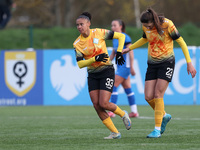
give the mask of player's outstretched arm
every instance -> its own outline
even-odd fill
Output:
[[[118,39],[118,44],[119,42],[117,51],[116,56],[115,63],[121,65],[123,65],[125,61],[123,57],[122,52],[124,45],[125,39],[125,35],[121,33],[115,32],[114,33],[113,38],[116,39]]]
[[[140,47],[148,42],[149,41],[145,38],[140,38],[140,39],[131,45],[127,48],[122,51],[123,54],[130,52],[129,51],[137,48]]]

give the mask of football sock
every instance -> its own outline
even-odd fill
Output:
[[[102,121],[105,126],[112,132],[118,133],[119,132],[113,123],[110,117],[106,118],[106,119]]]
[[[163,98],[157,98],[153,99],[155,100],[155,127],[161,127],[163,115],[165,114],[163,114],[164,110],[164,103]]]
[[[134,91],[133,93],[131,88],[126,88],[128,89],[124,89],[127,96],[130,108],[131,108],[131,112],[137,113],[137,104],[136,106]]]
[[[155,99],[151,99],[153,100],[147,101],[149,104],[153,109],[154,111],[155,109]],[[164,109],[163,111],[163,115],[166,115],[166,113]]]
[[[147,101],[150,106],[151,106],[154,111],[155,109],[155,99],[153,99],[148,101]]]
[[[160,130],[161,130],[161,127],[155,127],[155,129]]]
[[[128,101],[130,106],[136,104],[135,101],[134,91],[133,93],[131,88],[126,88],[128,89],[124,89],[126,94],[128,98]]]
[[[115,104],[117,103],[118,96],[117,87],[115,87],[114,85],[113,90],[111,97],[111,102]]]
[[[139,112],[137,110],[137,105],[135,104],[130,106],[131,110],[131,112],[135,113]]]
[[[116,110],[112,113],[114,113],[120,116],[121,117],[123,117],[125,114],[125,112],[123,111],[117,106]]]

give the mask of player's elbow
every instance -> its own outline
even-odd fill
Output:
[[[125,35],[121,33],[121,34],[120,38],[125,40]]]

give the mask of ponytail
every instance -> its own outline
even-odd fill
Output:
[[[162,26],[161,26],[164,21],[164,16],[162,15],[158,15],[152,8],[148,8],[146,11],[142,12],[140,19],[140,20],[142,23],[146,23],[153,22],[156,28],[158,33],[160,34],[158,35],[160,35],[164,34],[162,32]]]
[[[121,30],[124,34],[125,32],[125,30],[126,26],[124,22],[120,19],[116,19],[112,21],[118,21],[119,25],[122,26]]]
[[[125,33],[126,32],[125,29],[126,28],[125,24],[121,19],[122,31],[123,32]]]

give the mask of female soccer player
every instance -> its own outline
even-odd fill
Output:
[[[111,132],[111,134],[103,139],[118,139],[122,137],[120,133],[115,126],[106,111],[106,110],[111,111],[120,116],[124,123],[127,130],[131,129],[131,121],[126,111],[122,111],[118,106],[114,104],[109,102],[110,97],[113,89],[114,79],[114,68],[111,61],[108,56],[105,40],[115,38],[119,40],[119,45],[117,50],[116,61],[117,64],[122,65],[125,61],[121,53],[125,39],[125,37],[123,34],[111,31],[104,29],[90,29],[91,22],[91,15],[87,12],[83,13],[77,18],[76,23],[77,28],[80,33],[80,35],[73,44],[75,49],[76,54],[76,58],[79,68],[87,67],[88,73],[88,85],[90,97],[94,107],[98,115],[104,124]]]
[[[131,113],[129,113],[129,117],[138,117],[139,115],[138,111],[137,110],[137,106],[135,102],[135,96],[133,92],[132,93],[130,78],[130,74],[135,76],[135,72],[133,66],[134,56],[133,51],[131,51],[128,53],[123,55],[123,56],[126,61],[123,65],[117,65],[117,70],[115,74],[115,81],[113,89],[113,92],[111,96],[111,102],[115,104],[117,103],[118,95],[117,88],[121,83],[123,87],[125,92],[127,95],[128,101],[131,109]],[[124,48],[125,48],[131,45],[131,39],[125,32],[125,24],[122,20],[118,19],[112,21],[111,26],[112,31],[122,33],[125,35],[125,39]],[[113,60],[116,53],[117,53],[118,43],[118,39],[113,39],[113,50],[110,56],[110,59]],[[112,112],[108,112],[108,113],[110,117],[115,117],[115,114]]]
[[[185,57],[187,64],[187,70],[188,74],[191,73],[193,79],[196,75],[196,71],[192,64],[188,50],[185,42],[177,30],[172,21],[168,19],[163,16],[158,15],[152,8],[149,8],[141,14],[140,20],[143,26],[143,37],[127,48],[123,50],[123,53],[126,53],[134,49],[139,47],[148,42],[149,42],[148,49],[148,66],[145,79],[145,92],[144,90],[146,100],[153,109],[155,113],[154,112],[155,118],[155,128],[146,138],[156,138],[161,137],[161,135],[165,130],[166,125],[171,120],[171,115],[166,113],[164,109],[164,104],[163,97],[166,90],[168,86],[169,82],[171,82],[174,70],[175,62],[175,58],[173,50],[173,40],[176,40],[181,47]]]

